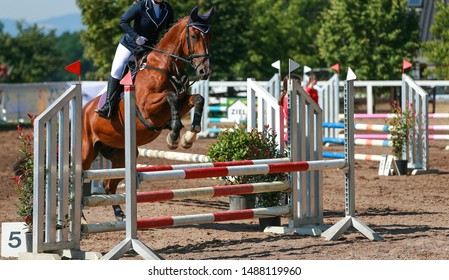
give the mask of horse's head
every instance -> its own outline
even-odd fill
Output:
[[[184,50],[196,71],[196,74],[203,79],[207,79],[211,72],[209,60],[209,50],[211,39],[210,23],[209,21],[214,13],[214,8],[205,14],[202,15],[198,14],[198,7],[195,7],[190,14],[190,16],[186,26],[186,43],[184,47]]]

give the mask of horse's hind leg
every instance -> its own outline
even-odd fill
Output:
[[[106,194],[115,194],[117,189],[118,184],[123,180],[121,179],[105,179],[104,182],[105,190]],[[117,221],[123,221],[125,218],[125,214],[120,205],[112,205],[113,211]],[[118,167],[114,167],[114,165],[111,167],[116,168],[120,168]]]
[[[175,149],[178,147],[178,143],[180,134],[180,132],[183,127],[181,120],[180,114],[178,109],[179,99],[178,95],[174,92],[171,92],[167,94],[166,99],[169,105],[170,105],[171,113],[171,121],[170,125],[171,131],[167,136],[167,144],[169,149]]]
[[[186,149],[188,149],[192,147],[193,143],[196,139],[197,134],[201,131],[201,120],[203,112],[204,102],[205,102],[204,97],[198,94],[194,95],[192,95],[189,100],[192,105],[193,102],[194,110],[194,114],[192,122],[190,131],[187,131],[183,136],[181,140],[181,146]]]
[[[106,158],[111,161],[111,168],[125,168],[125,150],[123,149],[110,148],[104,145],[101,150],[101,154]],[[108,179],[103,181],[104,183],[106,194],[116,194],[117,186],[123,179]],[[125,218],[125,214],[120,205],[112,205],[116,219],[119,221],[123,221]]]

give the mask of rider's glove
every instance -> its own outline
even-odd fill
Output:
[[[138,36],[136,40],[136,44],[140,46],[145,44],[148,40],[148,39],[142,36]]]

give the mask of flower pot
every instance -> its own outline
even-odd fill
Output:
[[[259,218],[259,229],[260,231],[264,231],[266,227],[273,226],[281,226],[281,217],[279,216],[273,216],[275,217]]]
[[[92,194],[92,190],[91,183],[90,181],[88,182],[83,182],[83,184],[82,193],[83,197],[91,196]]]
[[[255,207],[255,196],[253,195],[231,195],[229,196],[230,206],[230,210],[238,210],[251,209]]]
[[[397,175],[406,175],[408,174],[408,170],[407,166],[408,162],[407,160],[395,160],[396,165],[398,169],[399,174]]]
[[[33,233],[31,232],[25,232],[26,249],[26,252],[32,252],[33,250]]]

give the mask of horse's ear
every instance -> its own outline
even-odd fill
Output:
[[[204,13],[204,17],[206,21],[210,21],[209,20],[214,14],[215,10],[214,5],[205,15]]]
[[[197,6],[193,8],[190,14],[190,17],[192,21],[196,21],[198,18],[198,6]]]

